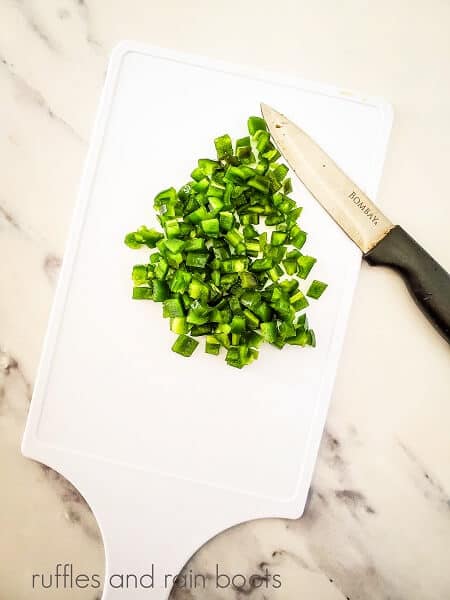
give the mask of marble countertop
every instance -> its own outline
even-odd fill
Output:
[[[143,0],[1,0],[0,5],[0,145],[1,167],[0,212],[0,399],[0,598],[19,600],[58,598],[96,600],[101,596],[95,589],[51,590],[31,589],[32,574],[51,572],[57,563],[71,563],[77,572],[103,574],[103,547],[95,519],[77,491],[50,469],[21,457],[19,448],[78,183],[110,50],[120,39],[130,39],[290,73],[385,97],[395,107],[394,127],[378,201],[381,208],[413,234],[446,268],[450,266],[448,185],[446,181],[450,156],[450,82],[448,72],[450,49],[450,5],[442,0],[363,3],[358,0],[310,2],[283,0],[275,3],[250,1],[235,7],[203,0],[156,3]],[[280,573],[283,588],[175,591],[174,598],[221,598],[353,600],[448,600],[450,596],[450,435],[450,376],[448,347],[420,315],[395,274],[363,265],[333,398],[306,513],[302,519],[256,521],[229,530],[206,544],[187,567],[210,575],[218,562],[229,573]]]

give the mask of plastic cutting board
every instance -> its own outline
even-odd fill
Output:
[[[158,303],[131,301],[130,267],[146,255],[123,246],[124,234],[142,224],[156,225],[151,202],[157,192],[172,185],[180,187],[187,181],[198,157],[214,157],[213,138],[226,132],[235,138],[246,134],[246,117],[259,113],[259,101],[275,106],[309,132],[368,194],[375,197],[392,121],[391,108],[382,101],[339,91],[331,87],[126,42],[119,45],[112,56],[90,146],[49,326],[23,443],[23,453],[58,470],[82,492],[98,519],[105,545],[108,578],[113,573],[147,573],[154,563],[154,589],[128,590],[127,598],[167,598],[163,575],[178,572],[193,553],[215,533],[245,520],[273,516],[296,518],[303,512],[326,416],[360,265],[360,252],[295,178],[293,196],[304,208],[300,222],[309,235],[305,250],[319,259],[311,275],[330,284],[324,296],[307,311],[317,337],[316,349],[292,347],[280,351],[265,344],[256,363],[240,372],[200,350],[189,360],[169,351],[174,339]],[[123,598],[123,592],[108,588],[103,598]]]

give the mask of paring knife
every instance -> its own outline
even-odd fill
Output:
[[[401,274],[415,302],[442,336],[450,343],[450,276],[411,236],[398,225],[393,225],[389,220],[354,182],[352,182],[319,145],[300,128],[276,110],[265,104],[261,104],[261,111],[276,146],[299,178],[321,205],[347,234],[360,248],[366,261],[371,265],[383,265],[391,267]]]

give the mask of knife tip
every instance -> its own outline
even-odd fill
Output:
[[[271,106],[265,103],[261,102],[260,105],[262,115],[265,121],[268,123],[276,121],[280,122],[280,120],[286,118],[282,114]]]
[[[264,118],[265,113],[266,115],[270,109],[269,105],[265,104],[264,102],[260,102],[260,106],[261,112]]]

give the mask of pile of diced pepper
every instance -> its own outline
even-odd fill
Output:
[[[214,140],[218,160],[200,159],[189,180],[178,192],[172,187],[161,192],[154,198],[154,206],[163,231],[142,227],[126,236],[125,243],[132,248],[154,248],[148,263],[135,265],[132,272],[134,299],[144,299],[162,303],[163,317],[170,319],[170,330],[178,335],[172,347],[173,351],[185,357],[191,356],[198,346],[200,336],[205,340],[204,351],[218,356],[223,348],[227,364],[240,369],[258,359],[258,349],[264,341],[281,349],[286,345],[315,346],[315,332],[310,328],[304,311],[309,303],[307,297],[318,299],[328,285],[313,279],[305,295],[298,284],[307,278],[316,261],[314,257],[301,253],[308,235],[297,223],[302,210],[289,195],[293,190],[287,166],[279,162],[280,154],[271,141],[263,118],[253,116],[248,119],[249,136],[238,139],[233,147],[230,135],[222,135]]]

